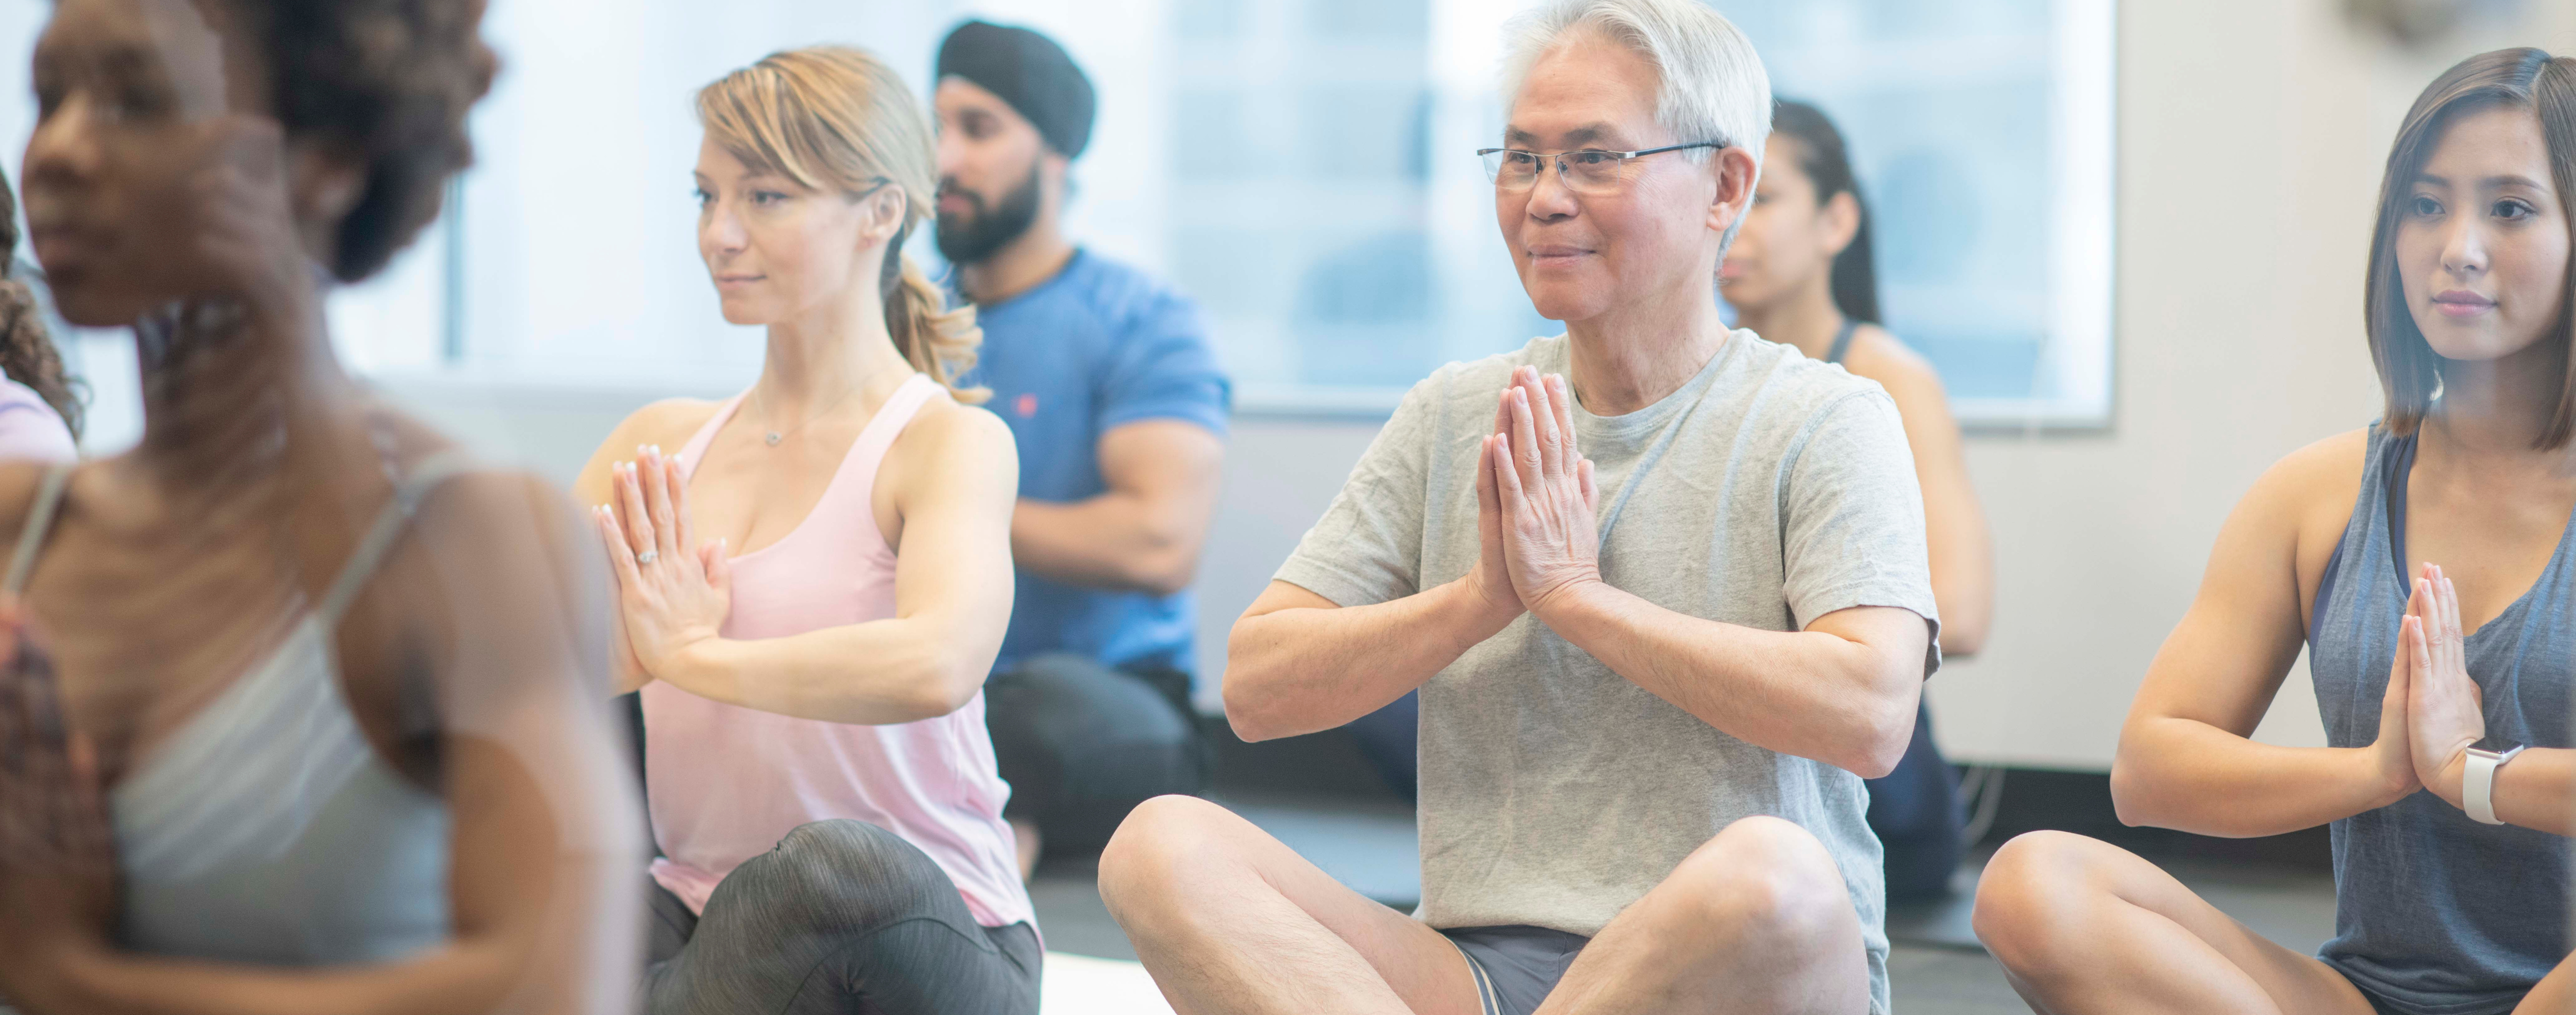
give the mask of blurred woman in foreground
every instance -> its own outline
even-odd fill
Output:
[[[448,440],[378,402],[339,367],[323,327],[323,287],[373,275],[438,212],[443,183],[471,159],[463,120],[494,74],[476,0],[59,0],[34,55],[39,119],[24,159],[30,233],[63,316],[84,327],[133,326],[142,367],[143,435],[133,451],[76,467],[0,467],[0,539],[12,544],[0,628],[0,943],[0,993],[27,1013],[618,1011],[632,998],[636,813],[604,706],[606,638],[597,550],[559,495],[531,477],[475,469]]]

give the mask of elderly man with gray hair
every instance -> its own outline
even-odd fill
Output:
[[[1711,282],[1754,192],[1772,102],[1761,62],[1736,27],[1695,0],[1551,0],[1508,28],[1503,146],[1485,151],[1501,234],[1535,307],[1567,330],[1500,357],[1446,366],[1410,391],[1324,517],[1233,629],[1224,693],[1232,723],[1249,740],[1331,729],[1419,687],[1423,908],[1411,917],[1359,897],[1238,816],[1195,798],[1157,798],[1131,814],[1100,861],[1103,896],[1177,1010],[1192,1013],[1887,1012],[1880,848],[1866,824],[1863,777],[1887,773],[1907,746],[1921,685],[1939,661],[1919,495],[1897,411],[1879,386],[1722,323]]]

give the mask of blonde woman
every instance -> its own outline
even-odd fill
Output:
[[[928,213],[935,184],[932,132],[916,98],[878,58],[850,49],[818,48],[774,54],[701,90],[700,249],[730,323],[767,326],[767,360],[751,389],[721,403],[667,400],[628,418],[595,456],[577,485],[597,514],[619,588],[623,686],[641,689],[648,801],[661,857],[651,865],[647,1011],[1035,1012],[1040,954],[983,714],[981,686],[1003,639],[1014,588],[1008,538],[1018,465],[1008,430],[953,384],[980,340],[969,310],[946,311],[941,293],[899,251]]]

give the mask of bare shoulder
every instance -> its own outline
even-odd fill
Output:
[[[660,445],[673,454],[711,419],[722,406],[722,402],[685,398],[670,398],[649,404],[629,415],[603,443],[602,451],[612,454],[628,452],[637,445]]]
[[[1913,399],[1925,396],[1941,398],[1945,393],[1938,372],[1928,360],[1878,325],[1868,324],[1856,329],[1851,348],[1846,353],[1843,363],[1852,374],[1878,382],[1903,406]]]
[[[2303,553],[2318,546],[2331,547],[2347,526],[2362,483],[2369,438],[2367,429],[2339,433],[2293,451],[2265,471],[2244,499],[2247,507],[2259,509],[2296,527]]]
[[[1016,462],[1014,438],[1007,425],[995,414],[982,408],[943,399],[935,399],[924,406],[897,439],[896,446],[942,456],[970,454],[986,457],[1001,454]]]
[[[895,470],[898,491],[916,491],[937,488],[955,489],[959,480],[980,489],[998,486],[1008,496],[1015,496],[1019,472],[1015,439],[1001,418],[982,408],[936,398],[924,406],[897,437],[889,452],[889,466]]]
[[[446,479],[424,497],[414,517],[424,542],[449,544],[444,552],[461,552],[489,562],[517,558],[535,551],[540,559],[561,562],[580,523],[578,510],[569,495],[538,475],[511,468],[475,468]]]
[[[472,558],[479,561],[527,553],[531,547],[559,542],[574,516],[573,502],[562,490],[537,475],[514,468],[489,466],[469,458],[461,470],[435,481],[435,487],[419,492],[421,499],[412,509],[412,519],[421,541],[453,541],[440,552],[452,559]],[[394,441],[390,451],[406,474],[423,467],[435,455],[460,450],[458,443],[436,428],[396,410],[380,414],[379,423]]]
[[[416,579],[406,585],[444,598],[451,615],[491,618],[499,613],[561,605],[579,597],[574,588],[587,572],[582,555],[596,548],[595,536],[566,494],[539,476],[514,469],[472,469],[449,478],[427,493],[414,513],[410,532],[390,564]],[[560,620],[562,613],[540,609]]]
[[[541,526],[557,524],[576,510],[565,494],[540,476],[513,468],[478,468],[461,472],[443,482],[424,500],[420,511],[482,524],[512,526]]]
[[[722,403],[697,399],[677,398],[656,401],[630,414],[606,437],[575,479],[573,495],[583,503],[602,503],[609,497],[609,468],[613,463],[634,459],[639,446],[658,445],[674,454],[721,409]]]

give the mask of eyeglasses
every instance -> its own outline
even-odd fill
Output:
[[[1506,148],[1480,149],[1477,153],[1482,160],[1489,180],[1500,190],[1512,193],[1532,189],[1545,163],[1553,161],[1561,182],[1577,193],[1601,194],[1618,190],[1630,179],[1629,163],[1646,155],[1692,149],[1730,147],[1726,143],[1709,141],[1633,151],[1585,149],[1549,154]]]

